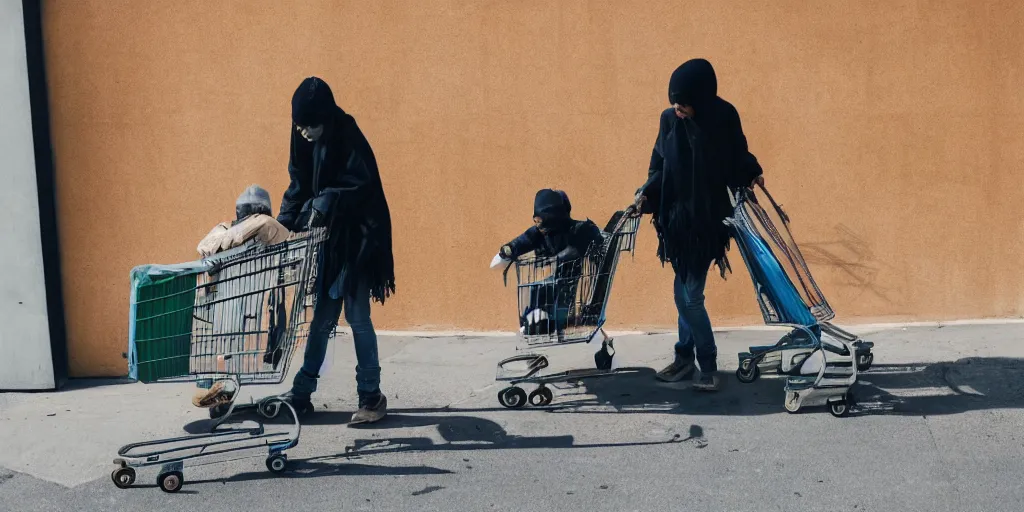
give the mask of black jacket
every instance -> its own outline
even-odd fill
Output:
[[[716,95],[717,85],[713,70],[705,60],[697,59],[680,66],[673,75],[669,91],[670,101],[694,106],[695,118],[679,119],[671,107],[660,114],[658,137],[653,148],[647,182],[638,190],[647,197],[643,212],[653,214],[653,221],[659,236],[658,255],[662,262],[670,262],[677,272],[689,269],[704,270],[713,262],[718,264],[723,278],[729,266],[726,254],[729,246],[730,230],[721,222],[732,213],[729,188],[749,187],[762,170],[757,160],[749,151],[738,113],[733,105]]]
[[[561,261],[570,261],[584,256],[593,243],[597,248],[603,244],[603,238],[600,228],[590,220],[572,220],[564,230],[551,231],[546,234],[542,233],[538,227],[534,226],[528,229],[509,243],[513,259],[533,251],[538,258],[556,257]]]
[[[318,275],[321,294],[327,292],[337,277],[344,273],[345,292],[353,292],[361,279],[370,287],[371,297],[382,304],[395,290],[395,278],[392,248],[392,229],[389,209],[372,149],[353,118],[335,105],[331,95],[328,105],[321,109],[318,121],[324,123],[324,134],[314,142],[307,141],[292,125],[289,167],[290,184],[284,194],[278,221],[293,231],[304,230],[313,208],[325,215],[330,230],[322,270]],[[314,100],[327,103],[321,95]]]

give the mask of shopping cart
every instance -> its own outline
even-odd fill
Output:
[[[533,255],[524,255],[505,267],[506,275],[514,264],[517,283],[519,320],[521,337],[526,346],[517,346],[517,350],[527,350],[527,353],[507,358],[498,363],[496,381],[508,381],[510,385],[498,393],[499,404],[508,408],[519,408],[525,405],[546,406],[554,399],[549,385],[570,380],[608,376],[626,372],[639,372],[640,368],[612,368],[614,353],[613,339],[606,334],[603,327],[613,279],[621,254],[625,252],[633,253],[641,213],[633,206],[614,214],[603,230],[603,244],[591,246],[582,258],[561,263],[552,257],[539,258]],[[549,366],[548,357],[533,350],[562,345],[599,341],[602,348],[595,353],[595,369],[579,369],[544,375],[539,372]],[[519,384],[537,384],[537,388],[528,395]]]
[[[855,403],[849,388],[856,382],[858,373],[869,369],[873,361],[873,343],[862,340],[832,324],[835,314],[813,278],[789,228],[789,218],[762,185],[762,191],[769,201],[782,229],[778,228],[769,211],[760,205],[753,189],[740,189],[733,194],[734,214],[724,222],[731,227],[740,252],[750,272],[757,300],[766,325],[789,326],[792,330],[773,345],[754,346],[739,355],[738,379],[745,383],[754,382],[763,371],[787,376],[785,407],[789,412],[796,412],[803,406],[827,405],[834,416],[845,416]]]
[[[128,444],[119,449],[111,479],[118,488],[128,488],[136,481],[136,469],[160,465],[157,484],[166,492],[178,492],[184,482],[182,470],[187,460],[221,456],[236,451],[267,447],[266,467],[274,474],[286,470],[286,451],[298,444],[301,427],[295,410],[277,395],[236,404],[242,384],[279,384],[287,374],[294,350],[308,336],[307,309],[314,307],[316,275],[327,230],[320,228],[294,235],[286,242],[266,247],[255,242],[196,262],[176,265],[145,265],[132,271],[133,292],[130,318],[129,375],[142,382],[196,382],[201,389],[216,386],[234,391],[224,395],[226,401],[210,409],[211,427],[208,433]],[[267,432],[262,421],[252,428],[221,426],[230,416],[246,411],[273,418],[286,408],[295,420],[287,432]]]

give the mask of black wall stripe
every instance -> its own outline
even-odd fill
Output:
[[[54,371],[55,389],[61,388],[68,379],[68,356],[61,269],[53,156],[48,103],[48,87],[45,70],[45,58],[42,25],[42,0],[22,0],[24,20],[32,125],[36,171],[46,297],[52,358]]]

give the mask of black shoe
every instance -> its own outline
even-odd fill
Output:
[[[311,401],[311,396],[307,395],[299,395],[295,394],[291,391],[290,391],[280,396],[281,400],[289,404],[295,411],[298,416],[304,416],[314,412],[314,407]]]
[[[717,391],[719,387],[718,377],[712,372],[704,373],[702,372],[700,376],[693,385],[693,389],[700,391]]]

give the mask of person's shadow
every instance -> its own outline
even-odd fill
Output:
[[[955,414],[973,410],[1000,408],[1024,408],[1024,359],[1010,358],[974,357],[955,361],[923,364],[878,364],[859,375],[858,382],[850,389],[857,402],[850,415],[881,414],[921,416]],[[654,414],[740,416],[776,414],[784,411],[784,377],[764,375],[754,383],[741,384],[732,373],[722,372],[720,376],[720,391],[713,393],[691,391],[689,382],[663,383],[654,378],[654,370],[648,368],[609,377],[554,384],[555,398],[551,405],[544,407],[527,406],[511,413],[527,413],[534,411],[556,414]],[[471,413],[508,411],[495,403],[495,407],[467,408],[413,408],[393,410],[383,422],[362,428],[375,430],[436,425],[443,438],[453,443],[466,440],[479,441],[491,449],[513,448],[521,445],[535,447],[568,447],[572,445],[572,436],[537,438],[511,436],[490,420],[466,415]],[[349,421],[352,412],[322,410],[303,420],[302,425],[342,425]],[[186,432],[197,433],[209,431],[206,420],[186,425]],[[289,424],[292,418],[284,415],[266,424]],[[816,408],[803,408],[798,413],[810,413]],[[493,438],[486,432],[501,432]]]
[[[235,475],[225,479],[198,481],[192,483],[235,482],[277,478],[312,478],[347,475],[441,475],[472,469],[468,453],[480,450],[537,449],[567,449],[640,446],[676,444],[691,441],[705,444],[703,428],[698,425],[690,425],[688,438],[677,434],[665,440],[629,442],[577,444],[573,435],[545,436],[525,436],[510,434],[498,423],[488,419],[460,414],[455,409],[451,415],[437,414],[412,414],[397,410],[378,423],[349,430],[358,434],[342,452],[301,459],[290,459],[288,471],[276,477],[265,471],[254,471]],[[447,469],[428,466],[396,466],[374,465],[358,462],[370,456],[391,453],[437,451],[466,453],[459,468]],[[391,430],[434,427],[442,442],[436,442],[433,437],[404,435],[384,436]],[[321,414],[321,424],[346,418],[350,413],[328,413]]]
[[[972,357],[955,361],[924,364],[875,365],[869,371],[858,374],[858,382],[850,389],[857,404],[851,411],[851,415],[880,414],[921,416],[955,414],[976,410],[1000,408],[1024,408],[1024,358]],[[784,377],[767,375],[750,384],[740,383],[732,373],[721,372],[720,389],[717,393],[692,392],[688,383],[662,383],[655,380],[653,369],[627,374],[616,378],[598,379],[580,384],[568,384],[546,410],[552,413],[581,414],[637,414],[726,415],[746,416],[779,413],[784,411]],[[802,408],[798,413],[811,413],[815,408]]]

